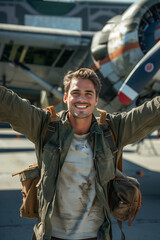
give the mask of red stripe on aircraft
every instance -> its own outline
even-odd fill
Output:
[[[122,92],[119,92],[118,94],[118,98],[120,102],[124,105],[125,105],[129,104],[132,100]]]

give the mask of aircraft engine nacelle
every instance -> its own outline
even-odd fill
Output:
[[[160,39],[160,0],[142,0],[131,5],[121,16],[117,16],[113,18],[107,22],[103,29],[94,35],[91,47],[92,55],[95,61],[95,70],[101,75],[102,83],[103,88],[101,94],[101,98],[108,102],[108,103],[112,100],[117,96],[117,92],[124,81],[131,71],[140,60]]]

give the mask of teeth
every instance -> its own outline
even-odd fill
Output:
[[[76,106],[79,108],[83,108],[83,109],[87,107],[85,106]]]

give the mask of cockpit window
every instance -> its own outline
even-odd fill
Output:
[[[73,54],[74,50],[67,50],[69,49],[65,50],[64,52],[58,61],[55,65],[55,67],[63,67],[67,61],[68,61],[72,54]]]
[[[53,63],[57,58],[60,53],[61,50],[59,49],[53,49],[43,48],[33,47],[29,47],[26,54],[24,59],[24,63],[29,64],[34,64],[38,65],[51,66]]]
[[[26,64],[30,64],[47,66],[62,67],[65,65],[72,55],[74,51],[73,49],[64,49],[66,50],[47,48],[35,47],[31,47],[13,44],[6,44],[4,47],[1,59],[1,61],[11,61],[20,62]]]

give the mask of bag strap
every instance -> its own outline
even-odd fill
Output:
[[[59,119],[56,113],[53,105],[49,106],[48,107],[47,105],[46,110],[50,112],[51,116],[51,122],[58,121]]]
[[[97,107],[98,112],[99,110],[100,116],[99,121],[99,125],[106,125],[108,128],[104,131],[104,135],[108,140],[109,145],[111,150],[113,154],[117,153],[118,150],[115,144],[115,137],[112,130],[109,125],[109,124],[106,119],[107,112],[104,110],[98,109]],[[118,160],[117,166],[118,170],[123,171],[123,159],[122,154],[123,156],[122,152]]]
[[[44,145],[48,142],[52,135],[56,130],[56,126],[55,122],[56,124],[59,120],[59,119],[56,113],[53,105],[46,107],[46,110],[50,112],[51,117],[50,120],[51,120],[46,129],[44,130],[43,135],[44,136],[43,145]]]
[[[97,108],[98,112],[99,110],[100,116],[99,121],[99,125],[106,125],[108,128],[104,131],[104,135],[108,140],[108,142],[110,146],[111,151],[112,151],[114,155],[118,150],[115,144],[115,137],[112,130],[111,129],[106,119],[108,118],[106,118],[107,112],[104,110],[102,110]],[[122,172],[123,170],[123,165],[122,152],[121,155],[119,159],[118,160],[117,168]],[[122,222],[118,220],[117,221],[117,222],[121,232],[121,240],[125,240],[125,236],[122,229]]]

